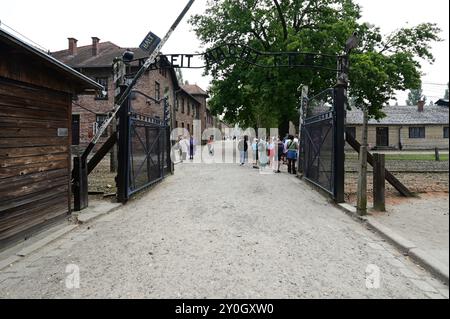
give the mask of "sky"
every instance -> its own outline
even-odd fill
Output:
[[[89,45],[93,36],[97,37],[104,41],[110,41],[122,47],[137,47],[150,30],[162,38],[187,2],[187,0],[148,0],[144,1],[90,0],[67,1],[45,0],[17,0],[11,1],[1,0],[0,5],[0,21],[2,27],[9,26],[51,52],[68,48],[67,37],[77,38],[79,46]],[[380,27],[384,34],[405,26],[411,26],[424,22],[436,22],[443,30],[441,37],[444,41],[433,45],[433,52],[437,61],[431,66],[426,61],[422,63],[424,94],[434,101],[443,96],[449,77],[449,0],[429,0],[425,1],[409,0],[354,0],[362,6],[363,13],[362,22],[369,22]],[[201,45],[185,17],[163,49],[163,53],[195,53],[203,51]],[[207,89],[211,79],[202,75],[203,70],[183,70],[184,79]],[[207,0],[196,0],[188,14],[203,13]],[[397,96],[399,104],[405,104],[407,92],[399,92]]]

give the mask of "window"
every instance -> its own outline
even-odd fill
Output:
[[[190,130],[190,124],[187,124],[187,130],[190,134],[191,131]]]
[[[175,103],[175,110],[178,111],[179,111],[179,100],[177,96]]]
[[[79,145],[80,143],[80,115],[76,114],[72,114],[72,145]]]
[[[98,83],[104,87],[104,91],[98,92],[95,98],[97,99],[106,100],[108,99],[108,78],[106,77],[99,77],[95,79],[97,83]]]
[[[181,113],[183,113],[184,115],[185,111],[185,99],[183,98],[182,100]]]
[[[155,99],[159,101],[161,97],[160,86],[161,85],[157,82],[155,82]]]
[[[414,139],[426,138],[425,137],[425,127],[410,127],[409,130],[409,138]]]
[[[346,127],[346,133],[350,136],[351,136],[356,139],[356,127]]]
[[[175,128],[178,128],[178,121],[176,121],[175,124]]]
[[[182,122],[182,123],[182,127],[184,130],[185,126],[184,122]]]
[[[167,69],[162,66],[159,67],[159,72],[162,76],[166,78],[167,76]]]
[[[444,127],[443,130],[443,138],[448,139],[449,137],[449,127]]]
[[[187,114],[189,117],[191,110],[191,106],[188,102],[187,104]]]
[[[96,134],[99,129],[100,129],[102,125],[107,119],[108,118],[107,115],[103,114],[97,114],[96,116],[96,120],[94,128],[94,134]],[[102,133],[102,137],[108,137],[108,130],[105,130],[103,134]]]

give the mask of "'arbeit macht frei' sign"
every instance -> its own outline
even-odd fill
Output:
[[[293,67],[318,68],[333,71],[339,71],[337,66],[338,56],[315,53],[291,52],[262,52],[244,45],[232,44],[226,44],[198,54],[174,54],[160,55],[150,67],[150,69],[156,69],[160,67],[175,68],[208,68],[214,65],[228,63],[233,64],[239,61],[249,64],[264,68],[287,67],[295,68]]]

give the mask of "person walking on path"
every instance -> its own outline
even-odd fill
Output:
[[[253,159],[253,163],[256,167],[258,164],[258,160],[257,162],[258,158],[257,153],[258,145],[258,141],[255,137],[252,144]]]
[[[240,153],[240,165],[242,166],[246,165],[245,164],[248,160],[248,136],[244,136],[244,139],[240,139],[238,145],[238,149]]]
[[[258,144],[259,161],[261,168],[265,168],[268,163],[269,158],[268,160],[267,147],[268,145],[265,138],[261,138]]]
[[[269,139],[268,144],[268,150],[269,162],[268,164],[272,166],[273,169],[275,169],[274,165],[275,163],[275,138],[273,137]]]
[[[191,136],[189,142],[189,148],[190,160],[193,160],[194,159],[195,151],[195,141],[193,136]]]
[[[210,156],[214,156],[214,136],[211,136],[207,144],[208,149],[209,153]]]
[[[181,162],[183,162],[187,159],[187,155],[189,147],[189,143],[186,138],[187,137],[183,136],[180,142],[180,146],[182,155],[181,158]]]
[[[276,158],[277,156],[276,168],[275,166],[276,173],[281,173],[280,169],[282,164],[285,151],[285,146],[283,142],[280,137],[278,137],[277,142],[277,147],[276,152],[277,150]]]
[[[291,135],[286,142],[287,155],[288,165],[288,173],[296,175],[296,164],[298,153],[298,142],[293,138],[295,137]]]

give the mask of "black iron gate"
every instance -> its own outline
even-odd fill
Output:
[[[344,123],[343,119],[344,105],[341,100],[345,98],[345,92],[343,87],[337,86],[338,87],[328,89],[309,99],[303,111],[303,117],[301,149],[301,158],[304,176],[306,180],[317,186],[329,194],[338,202],[342,202],[344,198]]]
[[[128,197],[151,185],[162,180],[168,172],[167,139],[169,128],[157,119],[149,118],[136,113],[132,113],[129,118],[130,122],[129,157],[129,176]]]
[[[119,137],[118,142],[119,150],[118,154],[119,162],[118,177],[117,175],[118,201],[125,202],[133,195],[147,188],[164,179],[167,175],[171,173],[170,145],[170,127],[167,119],[162,119],[148,116],[136,112],[132,109],[129,98],[119,115],[119,122],[118,127]],[[164,102],[164,113],[166,115],[167,101],[164,99],[158,102]]]

